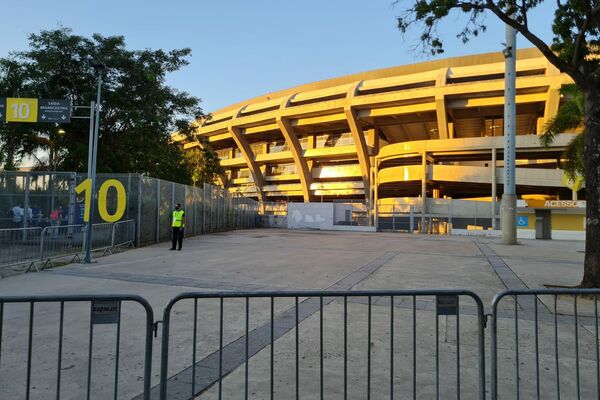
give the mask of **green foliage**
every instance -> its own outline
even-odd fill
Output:
[[[545,146],[549,146],[554,140],[557,135],[576,128],[580,126],[583,122],[584,112],[584,99],[580,89],[575,85],[566,85],[561,88],[561,93],[563,100],[559,107],[557,114],[545,124],[544,131],[540,137],[540,143]]]
[[[227,178],[224,170],[220,164],[218,156],[212,149],[208,141],[203,137],[199,137],[196,139],[200,142],[200,146],[187,151],[185,155],[188,168],[193,186],[201,186],[205,183],[214,184],[220,179],[224,186],[227,186]]]
[[[168,86],[166,82],[167,74],[177,71],[188,64],[191,53],[190,49],[162,50],[128,50],[123,36],[105,37],[95,33],[91,38],[75,35],[67,27],[29,35],[29,50],[14,53],[0,60],[0,97],[69,98],[74,105],[87,106],[95,99],[97,80],[88,60],[94,57],[101,59],[108,68],[103,78],[98,158],[98,172],[138,172],[180,182],[187,182],[191,179],[182,150],[170,143],[170,133],[186,120],[199,118],[203,115],[198,98]],[[72,123],[60,125],[44,124],[0,124],[0,152],[4,157],[2,161],[5,169],[14,169],[23,157],[44,154],[38,162],[40,168],[85,171],[87,167],[89,120],[73,119]],[[87,115],[88,109],[78,109],[77,115]],[[58,133],[61,128],[65,134]]]
[[[561,93],[563,100],[555,117],[548,121],[544,127],[544,131],[539,139],[542,146],[550,146],[553,142],[558,134],[580,127],[583,123],[584,113],[584,98],[580,89],[575,85],[566,85],[561,88]],[[569,178],[573,181],[584,176],[584,133],[581,132],[571,141],[565,150],[563,157],[566,161],[561,166]]]

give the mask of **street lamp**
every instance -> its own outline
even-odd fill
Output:
[[[96,167],[99,127],[102,78],[103,73],[106,69],[105,64],[100,60],[96,58],[88,60],[95,72],[97,79],[97,94],[95,106],[95,110],[94,123],[94,129],[90,131],[89,145],[88,150],[88,178],[91,179],[91,194],[90,198],[88,220],[86,228],[85,255],[83,262],[87,264],[92,263],[92,258],[91,254],[92,244],[93,217],[95,208],[96,176]]]

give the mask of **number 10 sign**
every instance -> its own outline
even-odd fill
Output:
[[[43,99],[27,98],[0,98],[0,119],[9,122],[25,122],[34,123],[38,122],[59,123],[69,123],[71,118],[71,102],[67,100]]]

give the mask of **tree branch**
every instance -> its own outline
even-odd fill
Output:
[[[585,80],[583,74],[577,70],[574,66],[560,59],[544,41],[530,31],[524,26],[515,21],[505,13],[491,0],[485,0],[486,2],[485,8],[486,8],[493,12],[501,21],[517,30],[520,33],[542,52],[542,53],[548,60],[551,63],[561,71],[565,72],[577,83],[583,85],[585,84]]]
[[[579,28],[579,32],[576,38],[574,45],[574,50],[571,63],[572,65],[576,65],[581,55],[583,49],[582,46],[582,41],[583,41],[590,22],[591,16],[591,11],[586,17],[582,24]]]

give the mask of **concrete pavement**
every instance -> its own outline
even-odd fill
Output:
[[[0,280],[0,295],[90,293],[138,293],[150,302],[159,320],[167,300],[184,291],[254,291],[258,290],[464,288],[476,291],[487,307],[495,293],[508,287],[539,287],[546,283],[575,285],[582,275],[583,242],[524,241],[518,246],[505,247],[495,240],[386,233],[316,232],[261,229],[212,234],[186,240],[183,252],[168,251],[169,244],[146,247],[98,259],[98,263],[88,267],[77,264]],[[349,386],[354,398],[365,398],[367,348],[372,348],[372,394],[383,398],[392,388],[401,398],[412,393],[412,333],[412,298],[395,299],[394,386],[390,386],[390,319],[389,298],[372,299],[372,345],[366,346],[367,300],[353,297],[348,299]],[[0,374],[0,398],[19,398],[23,393],[27,340],[28,306],[5,306]],[[80,398],[86,386],[89,307],[66,307],[62,398]],[[54,391],[57,355],[57,306],[45,305],[35,308],[33,347],[32,396],[45,397]],[[188,301],[176,306],[172,315],[169,370],[171,398],[188,398],[191,394],[191,345],[194,302]],[[194,393],[202,392],[201,398],[211,398],[219,391],[213,380],[200,378],[213,375],[216,365],[211,357],[219,347],[219,305],[217,299],[199,302],[196,362],[198,367]],[[123,306],[119,398],[131,398],[141,393],[140,371],[143,317],[138,306]],[[276,340],[274,359],[277,372],[274,388],[278,398],[289,398],[294,391],[294,330],[285,329],[295,311],[293,299],[282,299],[274,303]],[[264,339],[269,333],[270,303],[265,299],[251,300],[250,340],[256,353],[249,363],[253,398],[268,398],[270,346]],[[343,334],[343,300],[339,299],[324,300],[324,344],[325,358],[324,389],[329,399],[342,396],[340,338]],[[417,375],[418,398],[430,398],[434,390],[435,329],[434,298],[428,297],[415,302],[419,356]],[[299,307],[304,316],[299,333],[301,385],[308,398],[319,391],[319,303],[308,300]],[[224,393],[231,393],[233,398],[242,398],[245,363],[233,343],[244,338],[245,305],[242,299],[225,301],[223,343],[233,345],[222,353],[232,371],[224,381]],[[477,357],[475,303],[461,298],[461,394],[466,398],[476,397]],[[114,328],[101,325],[95,333],[92,388],[104,397],[113,391]],[[439,317],[440,378],[448,396],[456,390],[456,317]],[[582,324],[580,361],[593,364],[593,326]],[[158,384],[160,335],[154,341],[153,385]],[[566,343],[564,356],[565,368],[574,363],[573,346]],[[531,314],[526,306],[520,316],[523,328],[531,329]],[[568,341],[574,325],[560,324],[561,339]],[[509,317],[515,303],[507,298],[501,307]],[[559,308],[568,313],[571,308],[569,299],[560,299]],[[574,389],[573,377],[566,375],[563,390]],[[579,308],[589,314],[591,302],[582,301]],[[527,343],[526,354],[531,355],[531,334],[521,343]],[[511,350],[508,342],[504,362],[509,366]],[[553,332],[539,332],[548,344]],[[552,348],[544,348],[544,357],[551,359]],[[509,388],[512,377],[503,375]],[[523,377],[532,371],[527,367]],[[553,330],[552,324],[543,327]]]

